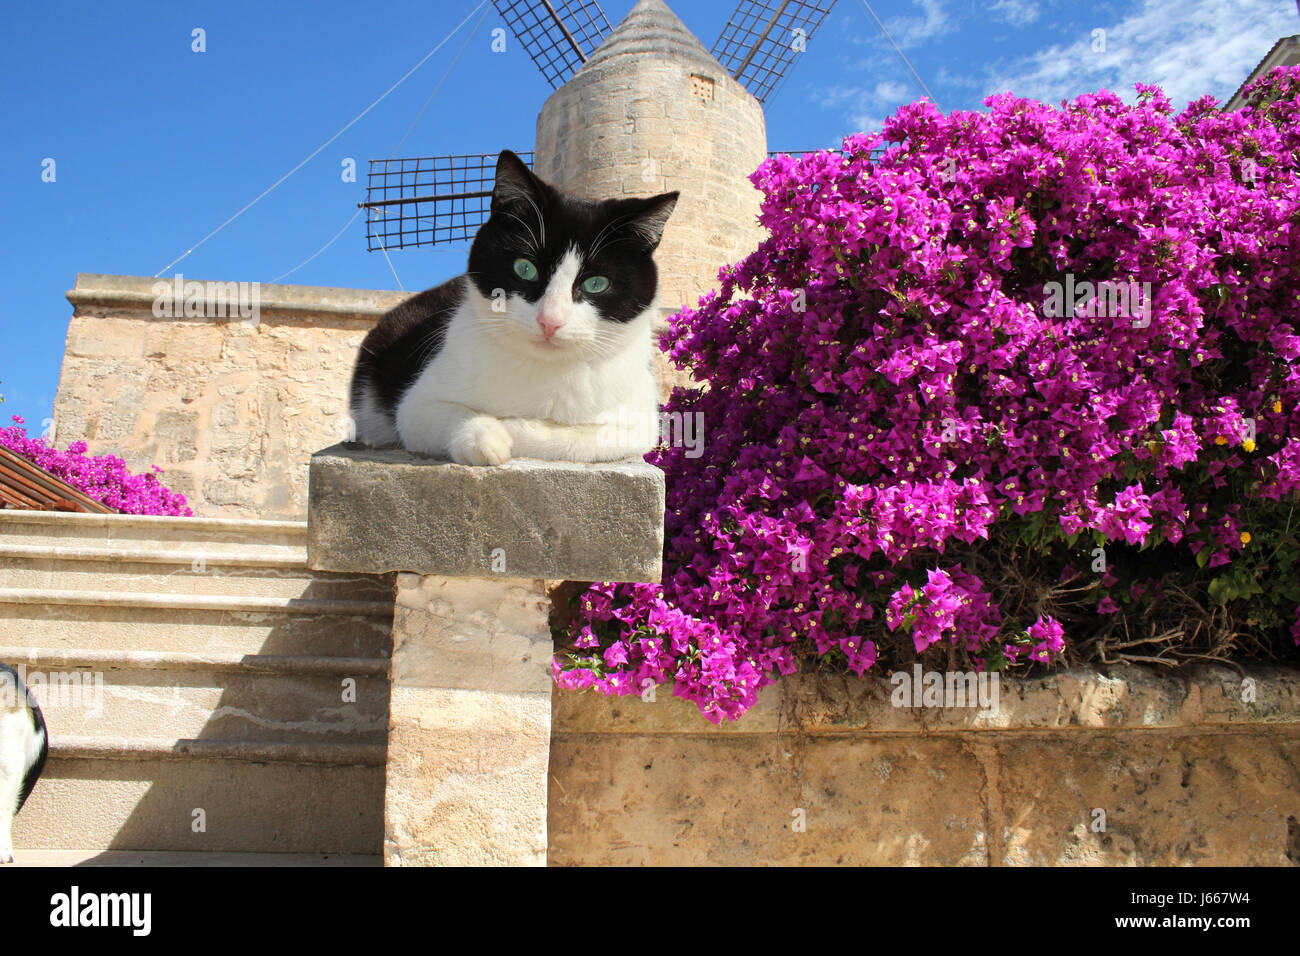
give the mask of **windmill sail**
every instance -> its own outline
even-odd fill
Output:
[[[559,88],[576,72],[612,29],[602,9],[592,0],[494,0],[497,10],[553,88]]]
[[[820,2],[801,2],[795,0],[744,0],[738,6],[710,52],[759,102],[764,103],[773,95],[794,59],[806,50],[808,43],[834,5],[835,0]]]
[[[370,160],[367,201],[358,205],[367,210],[367,231],[368,251],[387,250],[416,246],[465,241],[473,237],[488,215],[498,153],[482,153],[439,156]],[[534,155],[529,150],[517,154],[531,168]]]

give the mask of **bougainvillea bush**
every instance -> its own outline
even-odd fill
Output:
[[[0,445],[30,461],[94,499],[122,513],[149,515],[192,516],[184,495],[171,491],[162,485],[156,475],[160,470],[155,465],[152,472],[136,475],[128,471],[122,459],[111,455],[89,456],[85,441],[74,442],[65,450],[59,450],[39,437],[28,437],[21,416],[12,416],[13,425],[0,429]]]
[[[1139,86],[1136,106],[1104,90],[1055,107],[1002,94],[986,101],[987,112],[941,113],[925,101],[901,109],[876,136],[849,136],[841,151],[770,159],[751,177],[764,194],[761,221],[771,233],[752,256],[722,272],[722,289],[676,317],[665,339],[675,359],[693,364],[702,389],[674,391],[669,412],[703,416],[704,455],[666,446],[648,458],[667,472],[665,572],[662,585],[595,584],[578,594],[558,632],[566,645],[553,664],[560,685],[626,695],[669,680],[713,721],[742,715],[761,687],[808,664],[878,672],[919,659],[937,667],[1013,668],[1075,660],[1181,660],[1295,653],[1300,597],[1297,497],[1300,481],[1300,277],[1290,231],[1297,225],[1300,69],[1278,70],[1252,87],[1250,108],[1222,113],[1208,96],[1176,116],[1158,88]]]

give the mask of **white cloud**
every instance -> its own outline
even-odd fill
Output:
[[[945,65],[940,65],[934,79],[936,88],[955,87],[980,88],[983,84],[984,80],[973,75],[965,73],[957,73],[952,71]]]
[[[880,131],[888,115],[893,115],[891,110],[889,114],[877,116],[866,113],[854,113],[849,116],[847,132],[875,133]]]
[[[906,49],[920,45],[926,41],[950,32],[955,26],[940,0],[912,0],[913,4],[920,7],[920,15],[911,17],[895,17],[885,21],[886,28],[900,48]]]
[[[869,86],[862,87],[848,86],[833,86],[821,90],[820,106],[844,110],[854,131],[876,132],[880,129],[886,117],[893,114],[898,106],[913,101],[919,97],[914,87],[903,82],[887,80]]]
[[[1132,102],[1135,82],[1153,83],[1162,87],[1177,109],[1208,92],[1222,100],[1230,96],[1279,37],[1300,32],[1295,5],[1274,0],[1141,0],[1134,12],[1117,23],[1102,21],[1085,25],[1080,34],[990,70],[986,93],[1010,90],[1019,96],[1054,102],[1105,87]],[[1104,52],[1094,50],[1096,29],[1105,30]]]
[[[1041,13],[1036,0],[998,0],[992,7],[992,13],[1015,26],[1023,26],[1035,22]]]
[[[872,95],[878,102],[891,102],[900,103],[909,101],[912,89],[908,84],[892,81],[882,81],[876,85]]]
[[[849,121],[856,130],[876,131],[899,106],[919,99],[925,95],[907,70],[897,63],[897,54],[890,43],[873,24],[873,31],[851,38],[851,42],[876,47],[887,60],[872,63],[890,62],[890,71],[897,74],[899,78],[861,86],[835,86],[821,90],[821,106],[832,108],[844,108]],[[894,17],[884,21],[884,27],[900,49],[910,49],[956,30],[957,24],[943,4],[948,0],[910,0],[918,13],[914,16]],[[867,10],[862,0],[857,0],[864,14]]]

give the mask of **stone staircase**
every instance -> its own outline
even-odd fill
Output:
[[[15,824],[15,852],[20,863],[347,863],[379,865],[381,852],[393,578],[316,572],[306,568],[305,522],[150,517],[0,510],[0,660],[25,669],[46,716],[52,746],[45,773]]]

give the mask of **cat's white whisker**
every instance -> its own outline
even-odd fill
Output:
[[[539,251],[545,248],[545,220],[540,209],[535,201],[529,194],[525,196],[537,217],[541,233],[541,242],[539,246]]]
[[[519,216],[506,210],[505,215],[517,221],[527,230],[532,243],[530,254],[534,259],[539,258],[544,245],[538,242],[538,237],[529,224]]]

